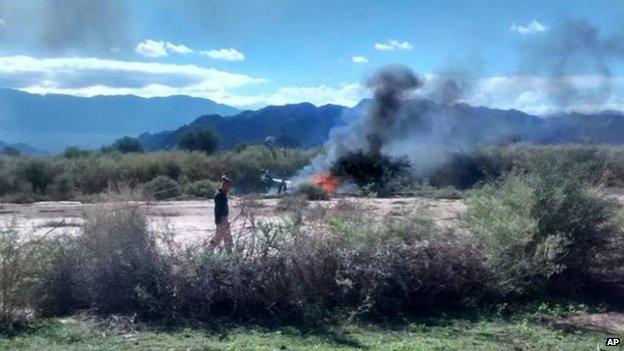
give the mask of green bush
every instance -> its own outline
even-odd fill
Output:
[[[217,150],[219,143],[219,138],[217,132],[213,128],[205,127],[194,127],[180,137],[179,144],[182,149],[193,151],[201,151],[210,154]]]
[[[326,191],[320,186],[315,184],[307,183],[302,183],[298,186],[297,193],[305,196],[309,200],[327,200],[329,197]]]
[[[54,179],[56,171],[52,164],[44,159],[36,158],[28,159],[18,165],[17,176],[31,184],[33,192],[40,194],[45,192]]]
[[[69,200],[73,197],[74,189],[73,179],[69,175],[65,174],[61,174],[60,176],[56,177],[50,187],[50,192],[53,198],[54,199],[60,201],[65,200]]]
[[[191,196],[202,198],[212,198],[216,192],[219,187],[219,183],[214,181],[206,180],[201,180],[189,183],[184,186],[184,193]]]
[[[3,196],[10,192],[12,190],[11,183],[7,175],[0,174],[0,196]]]
[[[77,147],[68,147],[64,150],[63,155],[63,157],[70,159],[85,157],[89,156],[92,153],[88,150],[83,150]]]
[[[512,144],[507,146],[487,147],[468,152],[456,154],[425,177],[432,186],[439,187],[452,186],[459,189],[466,189],[499,177],[512,171],[525,172],[531,172],[538,171],[543,164],[553,162],[559,164],[563,169],[574,168],[582,181],[589,184],[611,187],[624,187],[624,148],[615,146],[595,145],[552,145],[544,146],[517,144]]]
[[[0,333],[10,335],[22,328],[27,320],[27,310],[29,306],[29,297],[34,286],[37,276],[32,268],[34,263],[38,261],[36,246],[37,241],[30,236],[22,235],[11,226],[0,228]]]
[[[492,283],[503,293],[528,294],[543,291],[547,286],[577,292],[591,283],[591,269],[600,269],[599,255],[609,249],[609,244],[620,239],[623,233],[616,221],[616,207],[613,201],[606,198],[585,186],[573,171],[563,172],[560,166],[543,164],[539,172],[526,174],[512,174],[497,182],[481,187],[468,201],[467,217],[472,232],[481,246],[485,256],[486,264],[493,275]]]
[[[144,185],[144,190],[147,195],[157,200],[164,200],[176,198],[182,194],[182,190],[178,183],[174,180],[166,176],[159,176]]]
[[[127,136],[122,138],[118,139],[110,146],[104,149],[104,151],[117,151],[123,153],[138,153],[143,152],[143,148],[140,142],[137,138]]]
[[[2,154],[9,156],[15,157],[21,155],[21,151],[18,149],[14,147],[10,146],[5,146],[2,151]]]

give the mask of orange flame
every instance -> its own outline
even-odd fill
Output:
[[[323,172],[315,174],[311,177],[310,182],[323,188],[326,193],[333,193],[337,189],[340,184],[340,181],[338,177],[334,176],[327,172]]]

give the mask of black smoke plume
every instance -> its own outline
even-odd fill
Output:
[[[407,68],[402,66],[390,67],[379,71],[370,78],[367,82],[367,87],[373,91],[374,101],[372,106],[369,111],[365,116],[363,122],[363,127],[368,144],[368,151],[375,155],[380,155],[383,147],[392,137],[391,132],[399,117],[399,113],[403,104],[403,100],[411,93],[422,85],[422,81],[412,71]]]

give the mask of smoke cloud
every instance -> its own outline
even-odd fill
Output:
[[[366,80],[366,85],[372,92],[373,100],[365,102],[364,113],[358,118],[350,120],[347,125],[334,128],[330,133],[329,139],[325,145],[326,153],[314,159],[311,164],[303,169],[295,181],[305,181],[313,174],[331,169],[332,165],[341,157],[350,153],[359,151],[378,156],[382,155],[408,159],[415,174],[423,174],[445,161],[448,155],[475,145],[479,142],[490,138],[484,135],[474,135],[474,129],[467,129],[460,126],[466,121],[456,117],[458,112],[455,103],[460,100],[469,85],[464,76],[448,74],[425,80],[405,66],[389,66],[379,70]],[[483,133],[494,133],[494,138],[498,138],[497,132],[490,128]]]
[[[313,160],[311,164],[302,171],[298,180],[307,180],[310,175],[322,171],[331,170],[336,161],[353,152],[363,152],[369,155],[387,156],[409,160],[414,176],[424,175],[442,165],[454,154],[471,150],[477,147],[515,140],[542,142],[548,140],[548,134],[558,130],[544,130],[544,124],[517,111],[510,111],[505,114],[498,114],[486,109],[468,108],[460,103],[473,92],[473,80],[465,73],[450,73],[423,78],[418,76],[406,67],[394,66],[380,69],[365,82],[374,97],[360,118],[351,118],[347,124],[331,131],[329,139],[325,146],[326,153]],[[533,41],[524,47],[520,70],[529,71],[527,75],[519,75],[524,79],[538,79],[550,97],[562,110],[571,105],[586,104],[599,106],[612,97],[613,65],[624,58],[624,37],[620,35],[604,36],[586,20],[568,20],[555,27],[541,40]],[[592,77],[590,81],[582,77]]]
[[[402,106],[403,99],[422,85],[422,81],[412,71],[405,67],[400,66],[398,67],[389,67],[379,71],[370,78],[367,83],[367,87],[373,91],[374,101],[370,110],[364,117],[360,126],[365,137],[368,143],[368,152],[375,154],[381,154],[382,147],[392,139],[392,127],[396,124],[399,117],[399,112]]]
[[[548,78],[547,92],[555,105],[563,109],[573,104],[584,103],[594,105],[602,104],[612,97],[613,85],[612,67],[615,62],[624,60],[624,35],[618,34],[608,36],[604,35],[594,26],[585,19],[569,19],[556,26],[550,34],[541,40],[537,40],[526,44],[522,53],[523,60],[521,69],[529,73],[538,75]],[[580,85],[578,81],[570,78],[579,75],[593,75],[595,82],[595,88],[589,89]]]
[[[62,53],[77,50],[84,52],[96,53],[109,52],[114,49],[131,45],[129,35],[131,29],[126,0],[36,0],[22,1],[0,0],[0,16],[4,23],[0,31],[0,43],[17,46],[30,45],[46,53]]]

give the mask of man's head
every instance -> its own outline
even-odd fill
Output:
[[[220,190],[226,193],[231,189],[233,184],[232,180],[225,175],[224,174],[221,178],[221,183]]]

